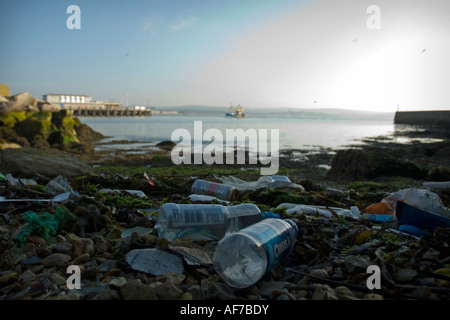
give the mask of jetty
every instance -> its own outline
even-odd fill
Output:
[[[105,109],[91,106],[91,107],[72,109],[66,109],[70,110],[73,116],[97,116],[110,117],[131,116],[151,116],[153,112],[149,109],[133,109],[129,108],[125,109]]]
[[[429,125],[450,126],[450,110],[444,110],[442,111],[396,111],[394,119],[394,124],[424,125]]]
[[[73,116],[98,116],[109,117],[132,116],[152,116],[152,111],[143,106],[136,106],[129,108],[123,108],[122,103],[118,102],[94,101],[91,96],[72,94],[47,94],[43,96],[45,101],[48,103],[59,106],[63,110],[67,110],[71,112]]]

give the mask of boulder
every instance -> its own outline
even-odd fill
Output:
[[[416,179],[422,179],[426,177],[428,173],[427,170],[420,167],[412,162],[396,158],[384,152],[377,150],[370,150],[348,149],[338,151],[332,161],[331,167],[328,173],[329,176],[334,178],[351,179],[371,179],[383,176],[401,176]]]
[[[10,97],[8,102],[0,102],[0,113],[20,112],[25,111],[38,112],[39,110],[37,104],[39,99],[34,98],[29,92],[24,92],[11,97]]]
[[[23,178],[30,178],[36,176],[37,173],[50,178],[56,177],[59,175],[69,178],[85,175],[91,175],[93,172],[91,167],[85,162],[76,158],[65,152],[50,150],[43,150],[24,147],[26,148],[12,149],[6,149],[2,151],[1,158],[0,171],[4,174],[11,173],[14,177]]]
[[[104,136],[100,133],[94,130],[89,126],[85,124],[82,124],[78,118],[75,117],[73,118],[75,122],[74,128],[78,137],[80,141],[87,142],[91,142],[99,140],[104,138]]]
[[[30,143],[36,140],[47,140],[47,139],[52,131],[52,113],[48,112],[36,112],[29,117],[22,121],[15,124],[14,129],[17,135],[25,137]]]
[[[162,149],[170,151],[176,146],[176,143],[172,141],[168,140],[164,140],[166,141],[159,142],[156,146],[157,146]]]
[[[62,109],[57,105],[51,104],[47,102],[39,100],[38,99],[37,105],[39,109],[39,111],[44,112],[58,112]]]

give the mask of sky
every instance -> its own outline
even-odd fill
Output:
[[[12,94],[28,91],[37,98],[49,93],[79,94],[90,95],[94,100],[119,101],[126,105],[148,105],[156,107],[187,105],[229,106],[238,104],[250,108],[342,108],[365,111],[428,110],[450,110],[450,5],[448,0],[201,0],[0,0],[0,42],[0,82],[9,85]],[[79,6],[80,13],[76,20],[73,11],[66,12],[70,5]],[[67,27],[79,20],[80,30]]]

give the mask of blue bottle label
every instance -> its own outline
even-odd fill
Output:
[[[243,230],[243,232],[247,232],[252,236],[258,238],[264,245],[266,250],[268,261],[267,267],[265,271],[266,273],[281,262],[284,259],[288,256],[292,249],[296,238],[296,233],[292,226],[289,225],[289,223],[279,219],[270,218],[248,227]]]

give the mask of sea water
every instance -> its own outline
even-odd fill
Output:
[[[172,131],[183,128],[191,132],[193,138],[194,126],[194,121],[202,121],[204,131],[211,128],[220,130],[224,136],[227,129],[241,129],[268,130],[279,129],[279,149],[306,149],[328,148],[337,149],[352,145],[364,144],[363,139],[368,137],[391,136],[396,129],[392,119],[318,119],[279,117],[263,117],[229,118],[223,116],[191,115],[153,115],[149,117],[80,117],[81,122],[86,124],[107,137],[106,141],[117,141],[124,140],[133,141],[137,144],[156,143],[166,140],[171,140]],[[127,144],[115,146],[119,148],[127,148]],[[212,141],[202,141],[207,145]]]

